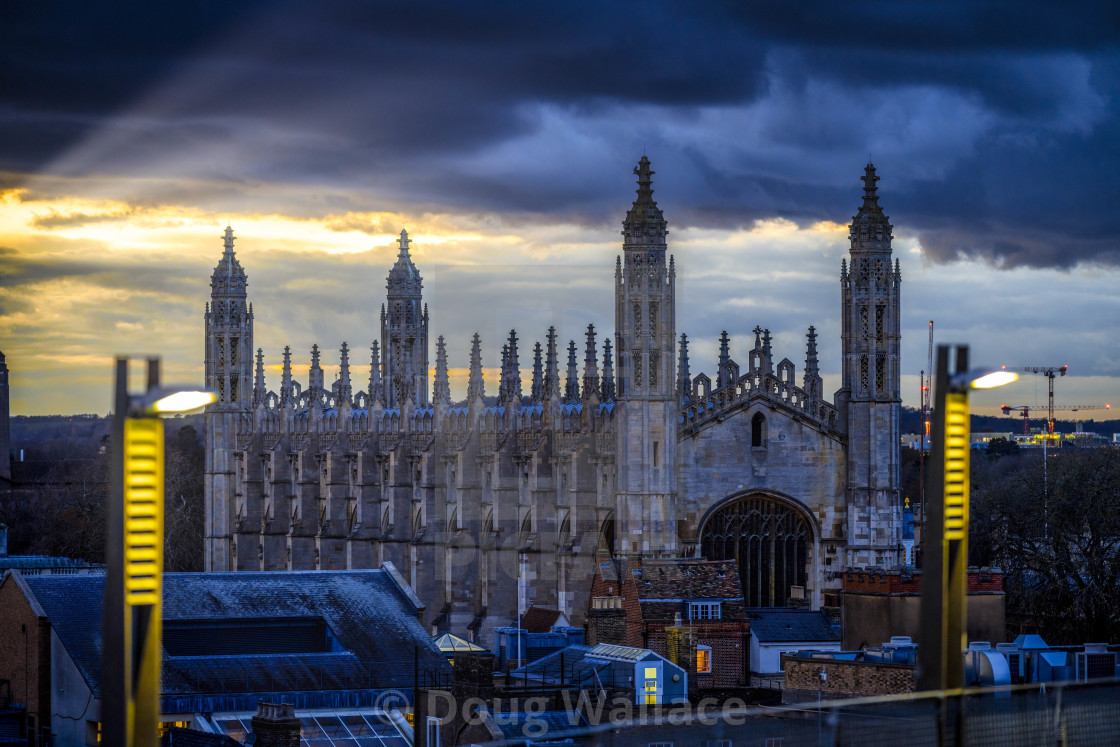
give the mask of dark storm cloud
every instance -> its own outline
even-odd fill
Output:
[[[674,226],[735,226],[778,214],[801,222],[846,220],[858,203],[858,168],[869,150],[884,176],[884,203],[899,229],[919,236],[929,257],[942,262],[973,255],[1001,266],[1072,266],[1082,262],[1119,263],[1117,204],[1120,9],[1112,2],[1057,8],[1048,3],[600,3],[588,3],[272,3],[137,5],[118,12],[79,2],[6,7],[0,33],[0,61],[9,73],[0,81],[0,169],[91,175],[161,171],[167,181],[148,187],[147,199],[215,204],[256,184],[306,184],[308,214],[364,208],[343,195],[324,196],[322,184],[366,195],[373,210],[420,204],[428,210],[562,215],[592,226],[615,220],[630,175],[602,176],[646,147],[664,180],[657,188]]]

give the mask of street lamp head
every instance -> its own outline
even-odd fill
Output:
[[[951,378],[949,384],[949,391],[962,393],[970,389],[988,389],[1003,386],[1015,381],[1019,378],[1017,373],[1000,369],[979,368],[955,374]]]
[[[211,390],[191,385],[170,385],[157,387],[138,397],[133,399],[133,408],[136,415],[142,417],[158,416],[184,413],[200,409],[216,401],[216,393]]]

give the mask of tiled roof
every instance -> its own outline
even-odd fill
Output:
[[[641,577],[637,581],[639,597],[642,601],[660,599],[743,598],[743,593],[735,560],[713,561],[697,559],[673,559],[669,560],[643,560]]]
[[[545,633],[550,632],[551,628],[561,616],[561,612],[557,610],[537,607],[532,607],[521,616],[521,628],[532,633]]]
[[[164,657],[163,694],[259,691],[270,685],[286,690],[306,690],[411,686],[412,666],[400,666],[401,661],[412,662],[415,651],[423,671],[449,674],[449,665],[416,618],[417,608],[399,588],[387,570],[189,573],[164,574],[163,615],[165,620],[293,618],[323,618],[340,646],[342,653],[188,657]],[[59,637],[95,693],[99,693],[101,674],[101,616],[104,575],[27,577],[24,581],[41,605]]]
[[[824,642],[839,641],[839,636],[832,628],[826,615],[818,611],[797,611],[776,610],[752,612],[750,620],[751,633],[762,643],[782,642]]]

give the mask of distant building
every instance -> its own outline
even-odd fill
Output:
[[[636,705],[651,705],[688,702],[688,674],[686,670],[649,649],[607,644],[592,646],[570,646],[512,672],[510,676],[511,681],[526,686],[561,685],[567,684],[595,692],[602,689],[625,694]]]
[[[694,667],[688,665],[697,689],[744,687],[749,684],[750,658],[750,626],[744,606],[742,588],[735,560],[711,561],[700,559],[672,559],[612,558],[600,552],[592,588],[592,605],[588,613],[588,642],[622,644],[649,649],[670,658],[667,630],[677,624],[686,627],[692,640],[687,647],[695,647]]]
[[[760,610],[752,611],[750,623],[751,647],[751,672],[758,674],[774,674],[782,671],[782,654],[809,650],[818,651],[840,651],[840,635],[833,628],[828,617],[823,612],[807,610]]]
[[[96,573],[103,573],[104,565],[91,563],[84,560],[55,556],[30,555],[16,556],[8,555],[8,527],[0,523],[0,575],[9,570],[17,570],[25,576],[40,575],[72,575]]]
[[[840,595],[842,643],[845,650],[858,650],[896,636],[908,636],[917,640],[920,624],[921,569],[906,568],[893,570],[871,569],[849,569],[842,574],[843,589]],[[1002,642],[1006,636],[1005,595],[1003,589],[1003,574],[1002,569],[969,567],[967,574],[968,616],[966,633],[969,639]]]
[[[879,202],[876,169],[868,162],[846,253],[837,272],[840,387],[831,397],[824,390],[814,326],[805,332],[805,347],[781,353],[764,327],[734,344],[725,331],[707,374],[688,356],[688,338],[678,330],[675,262],[670,253],[667,218],[653,196],[651,163],[644,155],[636,168],[637,196],[622,220],[622,241],[616,256],[604,253],[599,276],[612,279],[613,331],[588,327],[579,341],[558,339],[556,329],[521,329],[488,344],[502,352],[500,374],[484,380],[482,339],[472,338],[466,399],[452,402],[446,344],[429,326],[428,300],[407,232],[401,230],[397,260],[388,271],[379,326],[363,334],[375,340],[359,364],[347,343],[340,340],[337,381],[327,381],[320,346],[312,346],[307,379],[296,380],[292,351],[284,348],[280,376],[266,383],[265,351],[256,347],[248,274],[235,254],[233,228],[227,227],[202,320],[206,383],[219,394],[206,413],[206,568],[210,570],[301,570],[374,567],[384,560],[394,561],[428,607],[427,624],[484,642],[496,627],[508,625],[531,598],[582,625],[597,553],[734,560],[746,605],[784,607],[797,587],[815,608],[839,588],[837,571],[857,564],[896,567],[903,563],[899,462],[901,269],[892,249],[893,227]],[[371,288],[371,276],[362,268],[355,282]]]
[[[520,616],[520,627],[530,633],[544,633],[551,632],[554,627],[572,627],[568,617],[560,610],[532,606]]]
[[[450,667],[417,620],[423,609],[415,595],[390,564],[378,570],[293,573],[185,573],[164,575],[161,719],[165,728],[181,726],[244,740],[261,698],[279,698],[295,705],[296,715],[306,720],[308,731],[346,722],[388,718],[386,705],[403,705],[415,684],[436,684],[450,680]],[[57,746],[97,744],[102,697],[101,624],[104,575],[26,577],[10,571],[0,584],[0,679],[9,681],[13,699],[22,704],[31,734],[52,733]],[[394,737],[379,747],[408,747],[404,731],[387,722]],[[381,696],[388,690],[394,701]]]

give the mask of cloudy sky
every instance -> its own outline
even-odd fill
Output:
[[[774,330],[776,353],[803,368],[805,328],[816,324],[827,388],[839,386],[839,266],[869,156],[880,170],[881,202],[895,225],[895,254],[903,263],[904,399],[915,406],[931,318],[939,342],[969,342],[974,360],[1012,366],[1069,364],[1070,375],[1058,383],[1058,404],[1120,402],[1120,5],[1102,2],[1058,8],[1054,3],[491,2],[459,3],[318,2],[42,3],[16,1],[0,8],[0,340],[12,377],[13,414],[107,412],[114,353],[159,353],[172,380],[201,379],[203,306],[227,221],[234,227],[273,387],[284,344],[304,360],[316,341],[332,364],[344,339],[366,363],[398,231],[408,228],[431,309],[432,333],[446,335],[452,368],[465,369],[471,333],[482,334],[486,366],[495,367],[511,326],[529,349],[551,323],[580,342],[587,323],[611,332],[613,271],[622,217],[633,198],[633,166],[644,152],[650,157],[679,272],[678,329],[691,337],[692,370],[712,373],[721,329],[744,358],[756,324]],[[1045,379],[1034,377],[979,400],[980,409],[1045,403]]]

